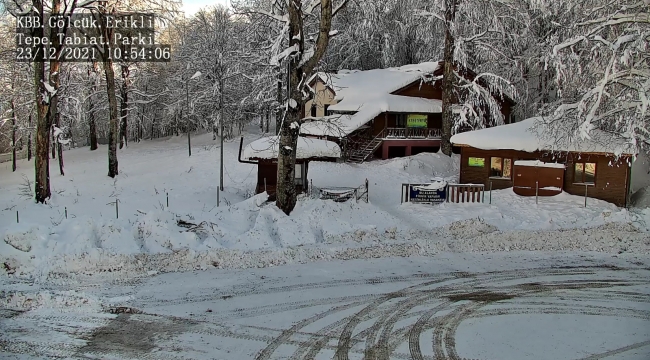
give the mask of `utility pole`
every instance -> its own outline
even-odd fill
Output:
[[[192,154],[191,147],[190,127],[189,120],[189,89],[188,91],[189,83],[189,79],[190,81],[189,77],[186,81],[186,100],[187,112],[186,110],[187,117],[186,121],[187,131],[188,151],[190,158]]]
[[[190,128],[189,99],[189,81],[195,79],[199,78],[202,75],[200,71],[197,71],[197,72],[186,80],[186,100],[187,112],[186,110],[187,115],[186,124],[187,128],[186,129],[187,133],[188,147],[189,156],[191,157],[191,147],[190,132],[191,126]]]
[[[221,111],[220,118],[220,183],[219,187],[222,192],[224,188],[223,183],[223,175],[224,169],[223,165],[224,157],[223,143],[224,129],[224,103],[223,99],[224,89],[224,79],[222,75],[220,83],[220,113]]]

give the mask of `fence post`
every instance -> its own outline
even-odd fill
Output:
[[[492,196],[492,181],[490,181],[489,197],[489,204],[491,204]]]
[[[166,194],[166,205],[168,209],[169,207],[169,200],[168,191]]]
[[[119,204],[119,199],[116,198],[115,205],[116,215],[116,219],[119,219],[119,209],[118,202]]]
[[[66,220],[68,217],[67,207],[64,207],[65,215]]]
[[[535,192],[536,206],[538,203],[538,181],[536,181],[536,192]]]
[[[585,209],[587,205],[587,200],[588,188],[587,184],[585,184],[585,196],[584,205]]]
[[[217,185],[217,207],[221,206],[220,205],[220,187],[221,186]]]
[[[312,196],[314,196],[313,185],[313,179],[310,179],[309,195],[310,194]]]
[[[19,222],[19,212],[17,209],[16,214],[16,218],[18,224]]]
[[[367,178],[365,179],[366,193],[366,202],[369,203],[369,183]]]
[[[481,203],[484,203],[485,201],[485,188],[483,184],[482,191],[482,196]]]

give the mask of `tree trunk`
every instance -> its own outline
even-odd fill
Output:
[[[122,64],[121,67],[122,82],[121,91],[120,116],[120,143],[119,148],[122,149],[125,144],[128,146],[127,141],[127,129],[128,107],[128,89],[129,73],[129,69],[128,65]]]
[[[445,36],[443,80],[442,109],[442,128],[441,149],[444,154],[451,156],[452,152],[452,148],[450,140],[452,135],[453,119],[452,107],[454,102],[454,90],[455,92],[454,81],[455,77],[454,70],[454,39],[450,29],[455,19],[457,0],[446,0],[445,19]]]
[[[295,180],[295,168],[297,147],[301,117],[305,102],[302,96],[302,89],[299,85],[305,79],[310,77],[316,65],[324,55],[328,45],[333,13],[331,0],[321,0],[321,11],[318,37],[313,56],[305,62],[296,57],[290,57],[288,61],[289,65],[287,90],[289,88],[285,118],[281,125],[280,132],[278,156],[278,167],[276,193],[276,206],[289,216],[295,207],[297,199]],[[289,46],[298,47],[299,53],[304,51],[304,41],[303,36],[304,32],[302,20],[302,7],[301,0],[293,0],[294,6],[289,6]]]
[[[107,86],[107,92],[109,103],[109,117],[108,152],[108,176],[112,178],[118,175],[117,143],[117,139],[119,132],[118,108],[115,90],[115,76],[113,68],[113,62],[111,58],[105,57],[104,60],[104,68]]]
[[[17,126],[16,121],[15,104],[13,98],[10,103],[11,107],[12,130],[11,138],[12,150],[12,171],[15,172],[17,168],[17,158],[16,134]]]
[[[89,76],[92,76],[92,81],[91,94],[88,99],[89,110],[89,134],[90,150],[93,151],[98,148],[97,137],[96,125],[95,112],[95,107],[93,99],[93,95],[97,90],[97,76],[96,72],[95,63],[93,63],[92,68],[92,75],[90,69],[88,72]]]
[[[32,115],[30,114],[28,118],[28,138],[27,153],[28,161],[31,161],[32,157],[32,128],[31,130],[32,122]]]
[[[49,94],[46,90],[45,85],[45,69],[44,62],[34,62],[34,77],[36,104],[37,125],[36,130],[36,140],[35,179],[35,201],[43,203],[51,196],[49,170],[49,142],[50,126],[47,115],[49,100]],[[40,18],[40,23],[44,24],[43,9],[43,4],[41,0],[34,0],[33,5],[35,13],[33,15]],[[43,38],[44,32],[42,27],[35,27],[32,33],[34,37]]]
[[[268,108],[265,113],[266,119],[266,128],[265,133],[269,133],[269,129],[270,115],[270,108]]]
[[[60,140],[63,135],[64,134],[60,134],[56,136],[55,142],[58,154],[58,160],[60,172],[61,176],[64,176],[63,150],[63,145],[60,141]],[[55,120],[57,128],[61,129],[60,124],[60,114],[57,112],[55,116]]]
[[[89,132],[90,150],[92,151],[97,149],[98,147],[97,139],[96,126],[95,115],[94,110],[90,110],[89,117]],[[90,103],[90,107],[94,107],[91,101]]]
[[[278,77],[277,80],[277,91],[276,95],[277,107],[275,115],[276,127],[276,132],[275,130],[276,135],[279,135],[280,131],[281,124],[283,112],[282,111],[282,101],[283,97],[282,95],[283,91],[282,80],[282,73],[281,68],[279,65],[277,68]]]
[[[53,126],[51,126],[51,132],[50,130],[51,140],[51,155],[52,159],[56,159],[56,141],[54,133],[55,131]],[[54,124],[54,120],[51,114],[53,105],[51,101],[48,114],[48,119],[49,117],[48,123],[53,124]]]

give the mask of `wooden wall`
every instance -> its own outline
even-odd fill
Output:
[[[430,99],[437,99],[442,100],[442,81],[438,81],[434,84],[427,83],[425,84],[420,84],[420,82],[416,82],[393,93],[402,96],[418,97]],[[509,119],[512,109],[511,104],[507,101],[501,101],[501,111],[504,116],[506,123],[509,123]],[[442,126],[441,122],[439,128],[443,127]],[[440,118],[441,120],[441,113]]]
[[[629,157],[624,157],[616,161],[613,156],[597,154],[581,154],[573,153],[555,154],[540,152],[533,153],[511,150],[484,150],[468,147],[463,147],[461,153],[460,183],[484,184],[488,190],[490,181],[492,181],[492,189],[505,189],[513,186],[512,180],[495,178],[490,180],[489,174],[491,157],[501,157],[513,159],[513,167],[516,160],[540,160],[546,162],[566,163],[567,167],[564,177],[564,191],[571,194],[583,196],[585,192],[585,185],[574,184],[574,161],[596,163],[596,169],[595,186],[588,186],[588,196],[604,200],[620,206],[626,206],[627,190],[629,186],[629,167],[627,163]],[[485,159],[485,167],[469,167],[469,157],[479,157]]]

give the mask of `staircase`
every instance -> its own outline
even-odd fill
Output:
[[[383,139],[380,135],[372,139],[363,140],[358,142],[358,148],[349,150],[348,157],[348,162],[357,163],[362,163],[370,156],[382,145]]]

